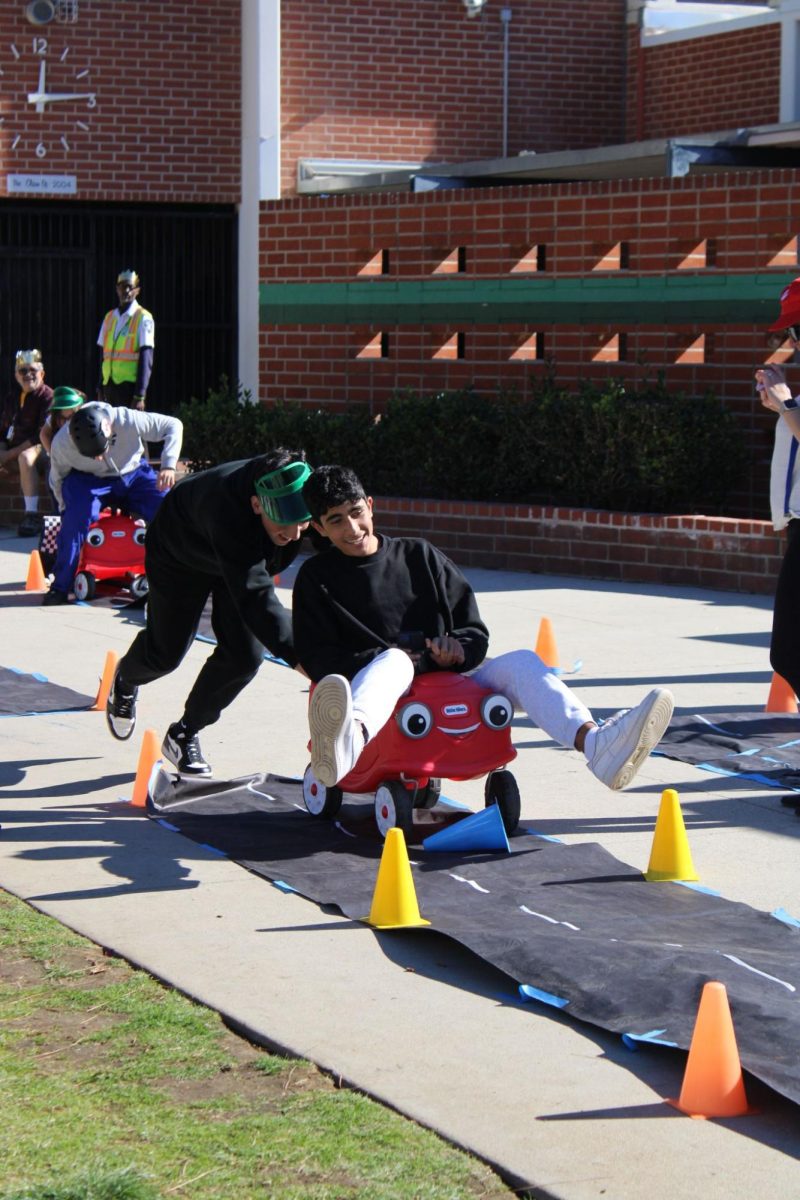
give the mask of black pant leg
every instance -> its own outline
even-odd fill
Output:
[[[194,640],[205,605],[214,581],[209,577],[192,575],[185,571],[178,572],[162,564],[149,551],[146,557],[148,588],[146,626],[137,636],[119,664],[119,673],[126,684],[139,686],[168,674],[180,664]]]
[[[221,713],[255,676],[263,660],[264,647],[245,625],[224,584],[217,581],[212,592],[212,626],[218,644],[202,669],[186,701],[184,719],[187,727],[194,733],[217,721]]]
[[[787,545],[778,579],[775,597],[770,655],[772,669],[788,681],[796,693],[800,695],[800,520],[795,519],[789,522],[787,533]]]
[[[136,407],[133,403],[133,397],[136,383],[132,382],[115,383],[109,379],[109,382],[103,385],[103,392],[106,402],[114,406],[119,406],[131,408]]]

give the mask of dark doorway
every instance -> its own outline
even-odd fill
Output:
[[[205,396],[223,374],[235,380],[237,355],[237,231],[235,210],[220,206],[140,206],[0,201],[0,372],[3,392],[13,384],[13,353],[19,348],[41,348],[50,385],[67,384],[82,389],[93,399],[99,375],[99,353],[96,342],[103,314],[116,303],[114,285],[119,270],[134,267],[143,281],[139,301],[154,314],[156,329],[154,368],[148,395],[148,409],[171,413],[181,401]]]

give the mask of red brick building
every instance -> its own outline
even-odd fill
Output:
[[[798,25],[800,14],[792,0],[750,5],[687,5],[708,23],[655,33],[670,16],[665,0],[473,0],[472,19],[465,0],[429,0],[413,7],[382,0],[142,0],[136,5],[85,0],[0,0],[0,228],[5,251],[0,266],[2,354],[34,339],[44,343],[51,381],[91,384],[96,330],[120,266],[136,265],[158,325],[153,407],[204,393],[223,370],[240,378],[261,400],[381,406],[394,387],[514,386],[524,392],[547,365],[565,383],[614,373],[630,379],[664,370],[669,385],[689,391],[712,388],[738,411],[757,452],[756,470],[733,502],[734,512],[764,515],[770,424],[753,400],[750,368],[765,356],[765,333],[781,285],[797,272],[796,194]]]

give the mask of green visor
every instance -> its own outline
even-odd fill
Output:
[[[76,390],[66,386],[59,386],[54,389],[51,409],[55,411],[71,410],[79,407],[84,403],[86,398]]]
[[[312,472],[306,462],[292,462],[268,473],[256,480],[254,486],[265,516],[277,524],[286,525],[296,525],[310,520],[310,515],[302,496],[302,487]]]

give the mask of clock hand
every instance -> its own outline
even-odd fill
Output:
[[[44,112],[44,101],[38,98],[44,96],[45,87],[46,63],[44,59],[40,63],[38,90],[38,94],[36,102],[36,110],[39,114]],[[31,101],[29,96],[29,102],[35,102]]]
[[[35,104],[37,112],[43,112],[45,104],[51,102],[86,99],[91,100],[95,98],[95,93],[46,93],[41,91],[34,93],[29,93],[27,99],[30,104]]]

